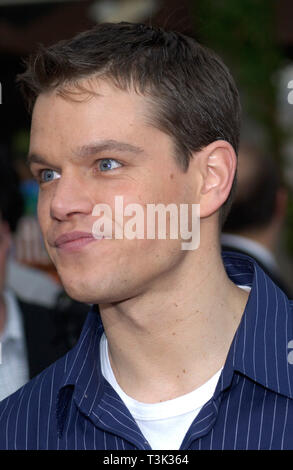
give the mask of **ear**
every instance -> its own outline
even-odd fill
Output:
[[[237,168],[237,159],[236,154],[232,146],[227,142],[223,140],[219,140],[210,144],[201,151],[200,160],[200,166],[202,178],[202,183],[200,195],[200,213],[202,218],[207,217],[218,211],[227,199],[229,195]]]

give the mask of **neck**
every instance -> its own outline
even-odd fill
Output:
[[[152,403],[171,399],[189,392],[200,386],[222,367],[248,298],[248,294],[230,281],[223,266],[219,245],[215,244],[204,259],[195,252],[186,257],[185,261],[157,284],[140,295],[114,305],[100,305],[100,312],[108,341],[110,361],[117,381],[125,393],[140,401]]]

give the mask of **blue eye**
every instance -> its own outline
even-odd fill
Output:
[[[99,167],[100,171],[104,171],[103,172],[114,169],[121,166],[121,164],[115,160],[114,159],[106,158],[105,159],[101,159],[99,162]]]
[[[40,171],[40,181],[43,182],[49,182],[55,179],[57,178],[54,178],[54,174],[59,174],[55,171],[50,169],[45,169]]]

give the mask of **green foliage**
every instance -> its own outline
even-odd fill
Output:
[[[282,151],[287,136],[278,123],[277,102],[277,73],[284,64],[286,60],[276,38],[276,12],[277,2],[273,0],[193,0],[193,11],[197,37],[199,41],[215,50],[225,61],[229,67],[235,79],[241,95],[241,99],[244,115],[249,117],[255,122],[260,124],[265,133],[268,147],[270,151],[282,166],[283,158]],[[293,256],[293,198],[290,196],[286,230],[287,250]]]
[[[275,33],[276,29],[275,22],[276,14],[275,10],[276,2],[272,0],[197,0],[194,4],[194,14],[197,32],[200,41],[209,46],[222,56],[232,71],[238,86],[241,91],[242,103],[245,115],[252,116],[254,120],[260,122],[267,132],[270,141],[269,144],[277,158],[281,158],[280,145],[282,141],[283,134],[276,121],[276,101],[277,95],[275,75],[284,61],[282,53],[277,44]]]

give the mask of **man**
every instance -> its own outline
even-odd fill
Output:
[[[18,178],[7,153],[1,149],[0,156],[0,338],[1,346],[0,381],[0,400],[13,393],[40,372],[68,351],[76,341],[81,329],[82,314],[86,306],[79,307],[78,303],[71,301],[65,306],[63,292],[56,300],[54,308],[48,308],[35,302],[28,302],[16,295],[13,289],[7,286],[7,268],[10,252],[13,245],[13,239],[23,212],[23,202],[19,186]]]
[[[288,193],[282,180],[281,172],[276,162],[270,154],[261,150],[258,146],[242,142],[238,158],[238,166],[237,189],[232,207],[223,227],[222,246],[224,250],[232,251],[238,251],[253,257],[274,282],[291,298],[291,288],[280,268],[277,255],[287,210]]]
[[[190,38],[143,25],[120,23],[100,25],[71,39],[37,52],[20,79],[24,93],[33,110],[29,159],[32,172],[40,185],[38,215],[47,248],[69,295],[76,299],[93,304],[76,347],[0,406],[0,447],[8,449],[163,449],[292,448],[293,412],[291,367],[287,360],[287,346],[292,336],[291,305],[287,298],[249,257],[233,254],[220,256],[220,226],[228,210],[235,171],[239,131],[239,97],[232,78],[220,59]],[[99,207],[114,209],[118,197],[123,196],[124,205],[143,208],[145,217],[151,204],[191,208],[200,203],[200,245],[195,249],[182,249],[183,236],[171,237],[171,224],[166,237],[148,237],[144,226],[144,237],[121,236],[121,229],[129,228],[130,210],[125,221],[112,214],[115,231],[109,229],[109,216],[103,218],[104,227],[97,228]]]

